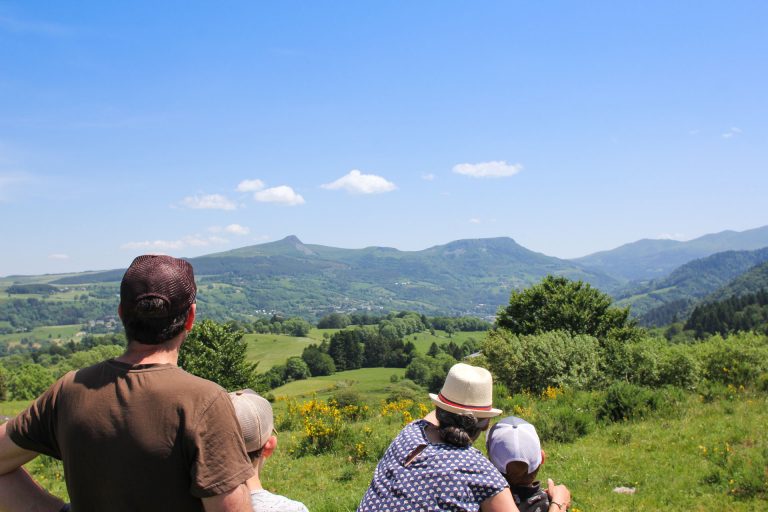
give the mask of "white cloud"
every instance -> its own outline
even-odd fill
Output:
[[[49,254],[48,258],[52,260],[66,260],[70,258],[67,254],[59,253]]]
[[[657,239],[670,240],[675,240],[679,241],[684,239],[686,235],[679,233],[662,233],[658,235],[657,234]]]
[[[251,180],[244,180],[239,183],[237,187],[237,192],[255,192],[263,189],[265,185],[264,182],[258,179]]]
[[[254,197],[256,201],[263,202],[278,203],[290,206],[304,204],[305,202],[302,196],[296,193],[291,187],[283,185],[263,190],[255,193]]]
[[[735,137],[741,134],[742,132],[741,128],[733,127],[721,135],[723,138],[728,139]]]
[[[348,193],[357,194],[373,194],[389,192],[397,188],[395,184],[380,176],[369,174],[363,174],[357,169],[351,171],[346,175],[330,183],[321,185],[322,189],[332,190],[345,189]]]
[[[237,224],[229,224],[224,229],[225,232],[237,235],[246,235],[250,232],[250,228]]]
[[[435,179],[435,175],[431,173],[427,174],[422,175],[422,179],[426,181],[432,181]]]
[[[197,196],[199,195],[185,197],[181,202],[182,206],[192,209],[208,209],[229,210],[233,210],[237,208],[237,204],[220,194],[210,194]]]
[[[491,161],[472,164],[468,163],[458,164],[453,167],[453,172],[459,174],[478,178],[491,177],[506,177],[514,175],[521,171],[523,167],[521,164],[509,164],[505,161]]]
[[[190,247],[205,247],[213,245],[219,245],[228,243],[228,240],[217,236],[203,237],[199,235],[190,235],[177,240],[163,240],[145,241],[129,242],[120,246],[121,249],[128,250],[150,250],[155,251],[178,250]]]
[[[469,221],[469,223],[474,224],[480,224],[481,222],[482,221],[478,218],[471,218]]]

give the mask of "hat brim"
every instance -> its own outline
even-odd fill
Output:
[[[499,409],[491,408],[486,410],[482,410],[458,407],[454,405],[446,403],[439,398],[438,395],[430,393],[429,396],[432,402],[438,407],[449,412],[460,414],[470,414],[477,418],[488,418],[500,415],[503,411]]]

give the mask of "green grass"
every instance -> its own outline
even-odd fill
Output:
[[[30,403],[30,401],[0,401],[0,416],[6,416],[10,417],[14,416],[20,412],[27,407]]]
[[[413,342],[419,352],[426,354],[433,342],[437,343],[439,347],[452,341],[460,346],[467,340],[472,338],[480,343],[486,336],[486,331],[470,332],[455,332],[451,337],[443,331],[435,331],[434,335],[427,331],[406,336],[404,342]]]
[[[313,328],[307,337],[294,337],[285,335],[265,334],[246,334],[244,338],[248,343],[247,357],[249,361],[259,362],[257,369],[258,373],[264,373],[275,365],[284,364],[289,357],[300,356],[305,347],[313,343],[318,344],[322,342],[325,334],[331,336],[340,329],[321,329]],[[456,332],[450,338],[444,331],[436,331],[435,336],[428,332],[424,332],[407,336],[404,340],[413,342],[419,352],[426,353],[433,342],[442,345],[452,341],[458,345],[464,343],[467,339],[472,338],[479,342],[485,337],[486,332]]]
[[[77,333],[81,332],[82,328],[81,324],[50,326],[37,327],[28,332],[0,334],[0,343],[16,344],[23,338],[33,339],[38,341],[53,340],[57,340],[61,342],[66,342],[72,339],[77,341],[82,336],[76,336]]]
[[[329,338],[341,329],[320,329],[313,327],[307,336],[321,343],[324,339],[324,336],[327,334]]]
[[[368,395],[372,401],[377,401],[379,396],[383,396],[385,389],[390,383],[390,376],[395,375],[402,378],[406,370],[402,368],[363,368],[361,369],[338,372],[329,376],[323,376],[291,382],[275,389],[271,392],[275,397],[290,398],[308,398],[315,394],[320,398],[327,398],[335,390],[342,386],[347,386],[359,393]]]
[[[692,393],[672,412],[638,421],[598,426],[592,433],[570,444],[544,443],[548,457],[539,474],[541,481],[551,478],[568,486],[572,493],[574,509],[578,511],[711,510],[745,511],[766,510],[768,483],[766,464],[768,457],[768,394],[747,391],[705,403]],[[266,489],[303,501],[312,512],[353,511],[367,488],[376,465],[376,457],[354,462],[348,455],[349,446],[343,446],[333,453],[298,457],[290,452],[300,443],[302,433],[297,431],[279,431],[279,448],[263,469],[262,481]],[[402,369],[379,369],[356,370],[289,384],[275,391],[276,396],[302,397],[317,392],[322,400],[339,381],[371,399],[383,393],[393,373],[402,374]],[[354,440],[385,446],[400,431],[398,421],[382,420],[376,407],[370,420],[347,424]],[[29,468],[58,494],[65,494],[56,465],[42,460]],[[23,402],[0,403],[0,414],[13,415],[27,405]],[[619,486],[633,487],[637,491],[632,495],[616,494],[613,489]],[[753,494],[741,492],[750,479],[756,490]],[[474,446],[483,450],[484,436]],[[364,427],[370,428],[370,435],[360,435]],[[277,401],[276,409],[283,407],[284,401]]]
[[[642,421],[604,426],[571,444],[550,443],[543,446],[549,458],[538,474],[542,481],[551,478],[568,486],[572,493],[574,509],[579,511],[706,510],[748,511],[766,509],[766,496],[739,497],[732,494],[729,482],[729,470],[721,471],[720,481],[713,483],[720,467],[711,456],[704,456],[701,446],[724,449],[727,444],[746,461],[760,464],[767,458],[753,457],[748,452],[766,450],[768,440],[764,425],[768,424],[768,401],[765,396],[745,396],[736,401],[723,400],[703,405],[693,395],[675,418],[656,417]],[[267,462],[263,480],[265,487],[302,501],[313,511],[353,511],[367,488],[376,465],[375,461],[351,462],[344,454],[294,458],[287,451],[298,442],[298,432],[280,432],[281,446],[272,460]],[[368,426],[374,430],[374,435],[387,435],[391,439],[397,434],[398,426],[375,419],[355,425],[356,430]],[[762,475],[762,489],[768,489],[764,467],[753,468],[752,475]],[[616,494],[613,489],[619,486],[634,487],[635,495]],[[483,450],[484,436],[474,446]]]
[[[317,343],[317,340],[303,337],[299,338],[285,335],[265,334],[246,334],[244,337],[248,344],[246,356],[249,361],[258,363],[257,371],[262,374],[274,366],[284,363],[289,357],[300,356],[304,348],[313,343]]]

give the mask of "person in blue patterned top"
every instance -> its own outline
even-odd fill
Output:
[[[377,466],[372,480],[358,508],[358,512],[394,512],[399,511],[518,512],[506,481],[500,473],[480,451],[472,447],[473,442],[489,427],[491,417],[497,416],[503,411],[492,408],[492,378],[487,370],[459,362],[450,369],[440,393],[429,395],[436,408],[424,418],[406,425],[389,447]]]

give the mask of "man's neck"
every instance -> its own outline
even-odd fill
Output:
[[[167,364],[178,365],[179,350],[182,340],[175,338],[164,343],[157,345],[150,345],[141,343],[134,341],[129,342],[125,352],[115,360],[125,363],[134,365],[141,364]]]
[[[258,470],[255,475],[247,480],[246,484],[248,488],[251,492],[263,489],[258,472]]]

